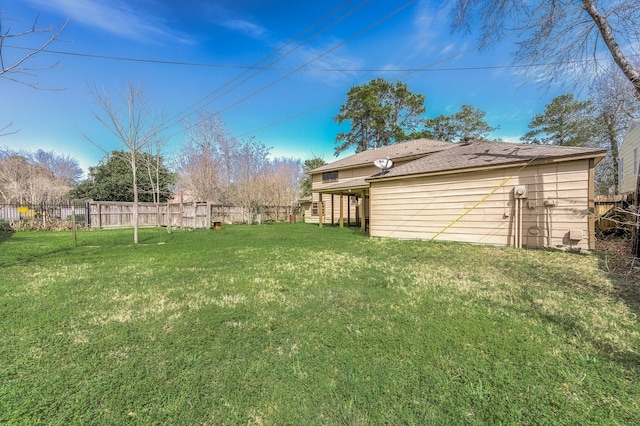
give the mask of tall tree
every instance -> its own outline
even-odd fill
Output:
[[[130,164],[130,153],[122,150],[117,150],[109,153],[105,162],[90,168],[88,178],[73,189],[69,194],[75,199],[91,199],[101,201],[111,201],[134,202],[134,196],[133,173]],[[138,202],[156,202],[159,195],[159,202],[165,202],[172,198],[171,186],[175,183],[176,177],[165,165],[162,155],[159,159],[154,155],[147,153],[140,153],[137,158],[139,166],[136,176],[137,182],[135,186],[138,190]],[[157,173],[156,177],[156,164],[158,164]]]
[[[319,157],[315,157],[310,159],[305,160],[303,164],[303,168],[304,176],[301,181],[301,196],[306,197],[311,196],[312,182],[312,178],[309,172],[319,167],[326,165],[327,163],[323,158]]]
[[[629,61],[640,51],[640,9],[636,0],[601,1],[593,0],[546,0],[524,1],[502,0],[457,0],[453,12],[453,30],[469,31],[473,28],[480,28],[480,45],[484,47],[511,34],[519,36],[518,48],[515,54],[516,62],[530,66],[526,69],[538,79],[542,70],[546,72],[549,84],[559,76],[568,81],[584,83],[584,75],[591,75],[602,68],[600,63],[604,56],[614,61],[635,89],[636,96],[640,97],[640,70]]]
[[[419,116],[425,112],[424,102],[426,98],[422,95],[410,92],[406,84],[397,81],[395,85],[383,79],[379,78],[363,85],[352,87],[347,94],[347,102],[340,107],[340,112],[333,118],[339,125],[349,121],[351,128],[350,132],[341,132],[337,135],[335,152],[336,156],[352,147],[356,147],[356,153],[369,149],[388,145],[397,141],[406,139],[406,134],[415,131],[420,123]]]
[[[535,115],[528,126],[531,130],[520,139],[529,143],[568,146],[587,146],[593,141],[593,131],[594,109],[591,101],[577,101],[571,93],[555,97],[550,103],[546,105],[544,113]]]
[[[54,178],[66,181],[70,186],[78,183],[82,177],[83,171],[76,160],[70,156],[60,155],[52,151],[37,150],[32,156],[34,162],[45,167],[53,174]]]
[[[291,158],[277,158],[272,160],[266,178],[266,185],[264,189],[267,195],[266,201],[266,205],[274,207],[276,212],[275,221],[280,221],[280,212],[284,207],[286,215],[291,213],[297,204],[300,192],[300,183],[302,175],[302,170],[300,160]]]
[[[180,178],[180,186],[190,191],[200,200],[214,201],[228,204],[230,195],[229,188],[231,181],[232,165],[234,157],[240,142],[231,136],[219,114],[203,111],[198,114],[194,121],[184,121],[187,138],[179,153],[177,160],[177,168]]]
[[[248,211],[247,223],[252,223],[258,215],[267,204],[266,196],[266,188],[268,184],[267,176],[270,166],[270,162],[268,157],[270,153],[270,149],[263,144],[253,140],[249,139],[240,142],[233,157],[231,183],[231,194],[233,203],[244,208]]]
[[[606,194],[610,193],[617,194],[619,187],[619,151],[622,140],[632,118],[638,117],[640,112],[640,101],[635,95],[635,91],[633,87],[617,68],[609,67],[608,72],[599,76],[592,84],[591,92],[594,99],[595,112],[597,120],[593,123],[597,125],[595,136],[599,147],[608,149],[608,153],[604,160],[600,162],[596,168],[596,187],[599,193]]]
[[[480,140],[485,140],[490,132],[498,130],[499,126],[495,127],[491,126],[483,119],[487,113],[471,105],[462,105],[458,111],[450,115],[440,115],[434,118],[424,120],[425,130],[419,133],[413,134],[411,138],[422,137],[432,138],[438,140],[452,142],[459,142],[463,140],[465,136],[471,136]]]
[[[152,143],[161,137],[162,122],[153,117],[151,105],[144,95],[144,88],[140,85],[136,86],[130,82],[122,91],[121,89],[119,102],[114,102],[109,93],[94,90],[93,94],[101,112],[94,112],[95,117],[111,134],[116,139],[127,148],[127,157],[132,173],[133,203],[134,244],[138,244],[138,177],[139,158]]]

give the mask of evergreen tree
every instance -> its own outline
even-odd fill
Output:
[[[594,109],[591,101],[577,101],[572,94],[564,94],[553,99],[550,103],[546,105],[544,113],[535,115],[528,126],[531,130],[520,139],[528,143],[567,146],[586,146],[590,143],[593,133]]]
[[[110,154],[105,162],[89,169],[89,177],[70,192],[71,197],[78,199],[91,199],[99,201],[116,201],[133,202],[133,177],[131,168],[128,161],[128,152],[115,150]],[[149,169],[155,167],[156,157],[146,153],[139,153],[139,171],[137,178],[140,202],[154,202],[154,182],[151,182],[149,176],[156,176],[156,171]],[[165,202],[173,197],[171,189],[176,180],[175,175],[164,165],[164,161],[160,157],[159,168],[160,202]]]
[[[379,78],[361,86],[352,87],[347,94],[347,102],[340,107],[340,112],[333,118],[339,125],[349,121],[352,129],[348,132],[342,132],[337,135],[335,152],[336,156],[354,146],[357,152],[388,145],[401,140],[406,140],[406,134],[415,130],[420,122],[419,116],[425,112],[424,102],[425,97],[419,94],[415,94],[409,91],[406,84],[397,81],[395,85],[383,79]]]

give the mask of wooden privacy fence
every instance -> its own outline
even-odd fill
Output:
[[[626,229],[631,230],[635,221],[635,216],[633,212],[634,208],[634,193],[625,193],[627,194],[605,195],[596,195],[595,200],[596,228],[599,231],[607,231],[617,229],[622,230]]]
[[[253,217],[251,212],[242,207],[213,204],[209,202],[192,202],[188,203],[138,203],[138,226],[167,226],[185,228],[210,228],[213,222],[228,223],[239,223],[252,221]],[[92,201],[87,204],[88,214],[88,225],[93,229],[127,227],[133,227],[133,202],[112,202]],[[280,221],[281,212],[288,210],[282,207],[278,208],[265,208],[260,215],[265,221]]]

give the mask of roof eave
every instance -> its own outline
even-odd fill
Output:
[[[358,186],[346,187],[338,188],[334,188],[326,190],[320,189],[313,191],[322,194],[339,194],[352,193],[356,193],[363,190],[368,190],[370,186],[368,185],[360,185]]]
[[[384,177],[386,176],[364,178],[367,183],[375,182],[388,181],[419,177],[447,175],[448,174],[457,174],[480,171],[494,170],[525,165],[536,165],[570,161],[575,161],[587,159],[594,159],[594,166],[606,156],[606,150],[602,150],[587,154],[557,157],[552,157],[530,160],[525,160],[514,162],[505,163],[489,166],[462,168],[434,171],[436,172],[423,172],[411,173],[394,176]]]
[[[356,164],[351,164],[346,166],[340,167],[336,167],[323,169],[324,165],[320,168],[316,169],[306,172],[306,174],[310,175],[327,172],[354,169],[369,165],[373,165],[373,162],[363,162]],[[439,151],[416,154],[410,156],[391,158],[392,162],[404,162],[416,160],[432,154]]]

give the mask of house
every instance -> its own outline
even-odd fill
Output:
[[[425,139],[418,139],[361,152],[347,157],[310,171],[312,178],[312,194],[311,199],[302,204],[306,223],[348,224],[355,224],[364,228],[366,222],[363,218],[368,217],[367,204],[362,202],[368,198],[368,191],[369,185],[364,179],[380,171],[373,163],[378,159],[390,159],[397,166],[413,161],[435,152],[455,146],[455,144]]]
[[[618,173],[619,175],[619,193],[622,194],[632,192],[636,190],[640,157],[640,119],[634,119],[630,123],[622,143],[619,155]]]
[[[475,141],[457,144],[426,140],[415,140],[359,153],[311,171],[313,199],[317,205],[316,223],[335,223],[336,210],[339,225],[345,222],[344,198],[355,198],[357,223],[373,237],[452,241],[522,247],[571,247],[585,249],[594,248],[594,166],[605,156],[606,150],[585,148]],[[381,171],[371,164],[374,160],[387,157],[395,163],[390,169]],[[331,209],[321,207],[331,202]]]

